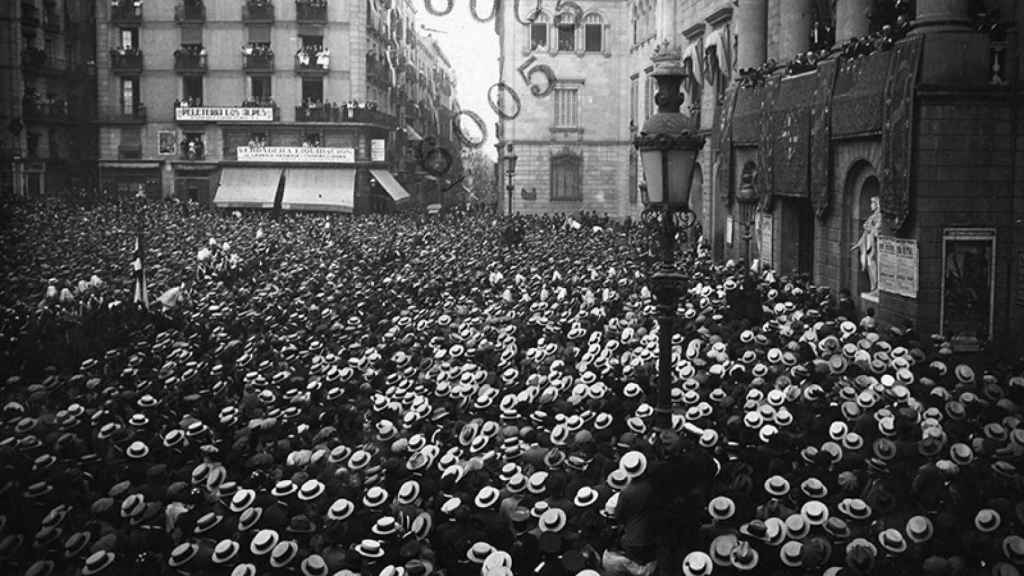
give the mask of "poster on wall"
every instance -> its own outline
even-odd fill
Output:
[[[879,236],[877,241],[878,257],[878,290],[910,298],[916,298],[918,290],[918,248],[916,240]]]
[[[771,267],[774,266],[773,255],[773,218],[771,214],[759,212],[757,218],[757,242],[759,258],[763,266]]]
[[[159,131],[158,136],[158,150],[160,155],[174,155],[176,152],[176,133],[173,131]]]
[[[734,225],[734,221],[732,215],[726,217],[725,238],[726,245],[731,246],[733,245]]]
[[[386,161],[386,139],[371,139],[371,161],[376,162],[382,162]]]
[[[955,351],[978,351],[991,337],[994,309],[995,264],[996,234],[995,229],[983,228],[944,229],[943,242],[942,293],[940,319],[942,333],[949,338]]]

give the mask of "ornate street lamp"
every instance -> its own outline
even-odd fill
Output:
[[[507,152],[505,158],[507,165],[506,167],[507,181],[506,187],[508,203],[508,211],[507,215],[511,216],[513,211],[512,204],[512,199],[514,191],[514,177],[518,160],[518,156],[515,154],[513,145],[511,143],[507,145]]]
[[[678,111],[686,99],[679,90],[686,73],[680,63],[681,53],[666,42],[657,47],[652,57],[654,68],[652,74],[658,84],[656,99],[659,111],[646,121],[633,143],[639,152],[647,186],[643,199],[645,207],[642,216],[644,224],[657,230],[660,247],[660,262],[650,278],[652,289],[657,301],[657,318],[659,326],[659,372],[655,425],[664,430],[671,429],[672,339],[679,297],[683,294],[686,277],[678,272],[675,265],[675,249],[677,233],[685,240],[690,229],[696,224],[696,216],[689,207],[692,179],[698,155],[704,144],[704,139],[697,134],[689,118]]]
[[[758,202],[758,197],[752,182],[745,177],[736,196],[736,200],[739,206],[739,223],[742,227],[742,237],[745,243],[744,254],[747,263],[749,264],[751,260],[750,247],[750,242],[753,237],[755,207]]]

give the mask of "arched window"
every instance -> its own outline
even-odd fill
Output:
[[[584,20],[584,48],[586,52],[601,52],[603,49],[603,23],[600,14],[588,14]]]
[[[575,38],[576,24],[573,19],[575,17],[570,13],[564,13],[557,16],[555,23],[557,31],[557,47],[559,51],[571,52],[575,50]]]
[[[546,48],[548,45],[548,17],[542,13],[537,16],[535,20],[530,26],[530,51],[540,48]]]

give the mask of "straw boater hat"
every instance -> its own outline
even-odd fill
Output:
[[[716,537],[710,545],[709,552],[714,564],[720,566],[728,566],[732,565],[732,552],[738,542],[737,537],[733,534],[723,534]]]
[[[691,551],[685,558],[682,565],[682,569],[684,576],[710,576],[713,570],[714,564],[711,557],[707,553],[700,551]]]
[[[250,544],[250,552],[256,556],[264,556],[270,553],[278,543],[279,539],[278,533],[272,529],[262,529],[254,536]]]
[[[182,567],[198,555],[199,547],[195,543],[189,542],[185,542],[177,546],[171,551],[168,563],[170,567],[175,568]]]
[[[290,563],[298,555],[298,543],[291,540],[278,542],[271,552],[270,559],[270,564],[272,568],[282,568]]]
[[[977,530],[983,533],[991,533],[999,529],[1002,522],[1001,515],[996,510],[989,508],[985,508],[978,511],[974,519],[974,525]]]
[[[211,559],[212,563],[221,565],[228,563],[236,557],[240,548],[240,544],[232,539],[224,539],[217,543],[214,549]]]
[[[99,550],[87,557],[81,572],[82,576],[91,576],[100,573],[110,566],[115,561],[115,554],[111,552],[103,550]]]
[[[790,484],[788,480],[780,475],[773,475],[765,480],[764,485],[764,489],[769,495],[780,498],[786,496],[789,492],[790,488]]]
[[[647,468],[647,460],[643,453],[636,451],[629,451],[622,456],[619,463],[619,468],[624,471],[628,477],[632,479],[643,475]]]
[[[374,559],[384,557],[384,552],[380,540],[364,539],[356,546],[356,552],[364,557]]]
[[[916,515],[908,519],[905,530],[908,538],[913,542],[918,543],[922,543],[930,540],[934,532],[932,521],[925,516],[920,515]]]
[[[739,541],[733,549],[731,553],[731,565],[740,571],[749,571],[754,569],[758,565],[759,559],[759,553],[747,541]]]
[[[541,532],[559,532],[566,526],[567,520],[566,514],[561,508],[550,508],[542,514],[538,522],[538,527]]]
[[[736,513],[736,506],[732,499],[726,496],[717,496],[710,501],[708,505],[708,512],[715,520],[722,521],[730,519]]]
[[[779,556],[783,564],[789,567],[800,567],[802,564],[802,557],[803,545],[800,541],[790,540],[783,545],[780,549]]]
[[[889,528],[879,533],[878,538],[880,544],[888,551],[894,553],[901,553],[907,550],[908,545],[901,532],[893,528]]]

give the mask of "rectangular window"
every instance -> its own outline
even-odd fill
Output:
[[[304,35],[300,37],[301,41],[302,49],[308,51],[312,50],[314,52],[320,49],[323,45],[323,36],[318,36]]]
[[[271,41],[271,26],[268,24],[259,24],[257,25],[249,25],[248,30],[249,42],[260,44],[269,44]]]
[[[318,131],[313,132],[305,132],[303,139],[303,146],[308,147],[318,147],[322,145],[322,134]]]
[[[324,98],[323,83],[323,78],[313,78],[311,79],[304,79],[302,82],[302,97],[303,103],[322,103]]]
[[[203,34],[202,27],[196,26],[183,26],[181,29],[181,45],[203,45]]]
[[[557,26],[558,34],[558,50],[570,52],[575,50],[575,27],[571,25],[561,24]]]
[[[182,79],[182,95],[184,100],[190,102],[190,105],[201,105],[203,98],[203,76],[184,76]],[[192,104],[192,102],[197,102],[197,104]]]
[[[251,99],[257,102],[264,102],[269,101],[272,97],[271,80],[271,76],[252,76],[250,79]]]
[[[129,49],[137,48],[139,45],[139,30],[136,28],[122,28],[120,31],[120,45],[122,48]]]
[[[645,120],[651,117],[656,109],[655,103],[656,83],[651,75],[647,75],[645,79]]]
[[[548,27],[546,22],[534,22],[531,26],[531,50],[547,47],[547,43]]]
[[[562,128],[575,128],[579,126],[578,109],[578,88],[556,88],[554,92],[555,114],[555,126]]]
[[[130,116],[133,115],[140,102],[140,96],[138,88],[138,77],[125,77],[121,79],[121,94],[120,101],[122,114]]]
[[[602,52],[602,31],[603,25],[599,23],[589,23],[585,25],[585,52]]]
[[[582,200],[582,160],[580,156],[570,153],[554,156],[551,159],[550,183],[551,201],[575,201]]]
[[[636,77],[631,78],[630,93],[630,124],[635,127],[637,123],[639,112],[639,78]]]

